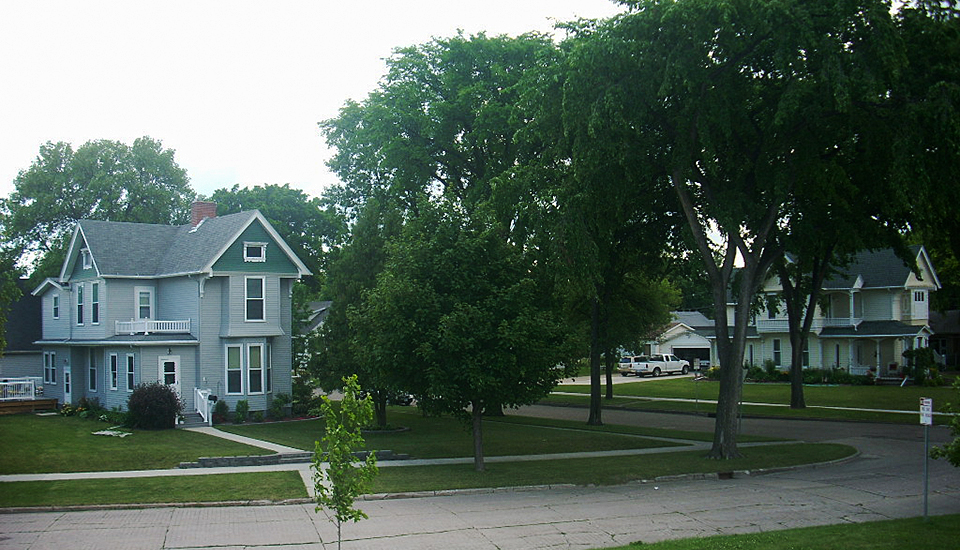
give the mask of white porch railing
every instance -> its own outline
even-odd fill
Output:
[[[209,397],[211,395],[212,391],[208,389],[202,390],[204,389],[195,388],[195,393],[194,397],[195,403],[195,410],[201,417],[208,426],[212,426],[212,406]]]
[[[828,327],[853,327],[857,326],[862,322],[862,318],[854,318],[845,317],[841,318],[816,318],[811,322],[811,331],[818,331]],[[789,323],[787,319],[757,319],[757,328],[758,332],[789,332]]]
[[[160,320],[144,320],[116,321],[116,335],[129,334],[172,333],[190,333],[191,327],[191,322],[189,318],[185,320],[174,320],[170,321]]]
[[[19,377],[17,378],[10,378],[0,379],[0,401],[11,401],[34,400],[42,396],[43,392],[42,377]]]
[[[876,368],[868,365],[850,365],[849,370],[850,374],[862,376],[867,375],[871,368]]]

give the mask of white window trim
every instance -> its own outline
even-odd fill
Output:
[[[272,346],[268,344],[265,344],[265,359],[266,363],[264,367],[264,374],[265,378],[264,383],[264,389],[267,394],[273,393],[272,372]]]
[[[60,313],[61,301],[59,292],[52,295],[52,317],[55,321],[60,319]]]
[[[248,276],[244,278],[244,300],[243,305],[244,317],[244,321],[247,322],[257,323],[266,322],[266,281],[265,277],[259,276]],[[248,318],[248,306],[250,300],[259,300],[262,305],[261,310],[262,318],[258,319],[252,319]],[[261,298],[249,298],[248,293],[249,288],[248,283],[252,279],[260,280],[261,284]]]
[[[85,248],[81,250],[81,257],[82,269],[88,269],[92,268],[92,257],[90,253],[89,249]]]
[[[108,385],[111,391],[118,391],[119,369],[119,356],[115,353],[111,353],[109,356],[109,370],[107,374],[108,378]]]
[[[126,364],[125,376],[127,387],[127,392],[133,392],[136,383],[135,376],[136,371],[135,358],[135,354],[126,354],[126,359],[125,366]]]
[[[96,352],[93,348],[89,350],[88,365],[88,391],[92,393],[96,393],[99,387],[96,363]]]
[[[76,289],[75,295],[76,311],[76,322],[77,326],[84,326],[84,283],[78,283]]]
[[[244,363],[244,352],[243,345],[239,344],[227,344],[224,349],[224,387],[226,395],[244,395],[245,386],[244,383],[245,374]],[[231,370],[238,370],[240,373],[240,387],[238,392],[231,392],[229,382],[229,374]],[[235,348],[239,349],[239,359],[240,363],[237,369],[229,369],[229,351],[231,348]]]
[[[56,352],[43,352],[44,370],[44,384],[57,385],[56,374]]]
[[[243,258],[244,262],[249,262],[262,263],[266,262],[267,247],[268,243],[264,242],[243,242]],[[248,250],[254,248],[258,248],[262,251],[260,256],[251,256],[248,254]]]
[[[91,305],[90,310],[90,319],[92,325],[100,325],[100,305],[101,301],[100,293],[103,291],[99,282],[91,283],[90,301]]]
[[[156,318],[156,305],[154,287],[138,286],[134,288],[134,309],[133,320],[152,319]],[[140,296],[141,292],[146,292],[149,296],[149,305],[150,311],[148,317],[140,317]]]
[[[264,378],[265,374],[265,344],[259,343],[247,344],[246,349],[246,369],[247,381],[248,395],[263,395],[265,392],[265,382]],[[251,379],[251,373],[254,369],[251,366],[251,351],[255,348],[260,348],[260,366],[258,370],[260,371],[260,391],[251,391],[252,385],[249,383]]]

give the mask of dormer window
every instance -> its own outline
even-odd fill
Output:
[[[88,269],[92,268],[92,258],[89,249],[81,249],[81,260],[83,269]]]
[[[243,251],[245,262],[266,262],[266,249],[267,243],[257,242],[244,242]]]

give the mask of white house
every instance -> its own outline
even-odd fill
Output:
[[[891,249],[858,254],[848,266],[825,282],[822,289],[822,307],[817,308],[804,354],[804,367],[821,368],[840,368],[855,374],[864,374],[870,369],[878,376],[899,376],[903,361],[903,352],[916,347],[928,347],[932,335],[929,306],[930,293],[940,288],[940,281],[926,251],[921,245],[910,248],[920,275],[914,273]],[[765,307],[751,321],[748,331],[744,361],[754,366],[770,361],[784,369],[790,368],[791,352],[787,317],[782,307]],[[651,345],[652,350],[680,355],[685,348],[701,348],[709,342],[710,365],[718,364],[713,323],[686,313],[688,322],[679,317]],[[761,291],[774,303],[782,289],[777,276],[771,276]],[[732,324],[734,307],[732,303],[728,307],[728,317]]]

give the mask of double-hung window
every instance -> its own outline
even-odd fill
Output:
[[[154,293],[152,288],[148,287],[135,287],[135,309],[136,320],[153,319],[154,315]]]
[[[227,394],[243,394],[242,358],[242,346],[236,345],[229,345],[226,349],[226,388]]]
[[[77,317],[76,321],[77,325],[84,325],[84,287],[82,283],[79,283],[76,288],[76,299]]]
[[[91,284],[91,324],[99,324],[100,320],[100,284],[96,282]]]
[[[60,295],[55,293],[52,297],[52,319],[60,319]]]
[[[44,383],[51,384],[57,384],[56,373],[56,352],[44,352],[43,356],[44,368]]]
[[[247,348],[247,359],[248,391],[249,394],[259,394],[264,392],[264,346],[261,344],[250,344]]]
[[[90,392],[97,392],[97,382],[98,378],[97,374],[96,357],[96,350],[92,348],[89,349],[88,386]]]
[[[135,385],[135,356],[132,354],[128,354],[126,357],[126,368],[127,390],[129,392],[133,392]]]
[[[109,386],[111,390],[118,390],[119,366],[119,362],[117,354],[110,354],[109,359]]]
[[[266,370],[265,383],[265,389],[267,393],[272,392],[272,351],[271,347],[267,344],[265,351]]]
[[[245,280],[245,321],[255,321],[257,322],[265,320],[265,302],[264,295],[265,285],[263,277],[247,277]]]
[[[782,363],[781,339],[773,339],[773,361],[776,366],[780,366]]]

